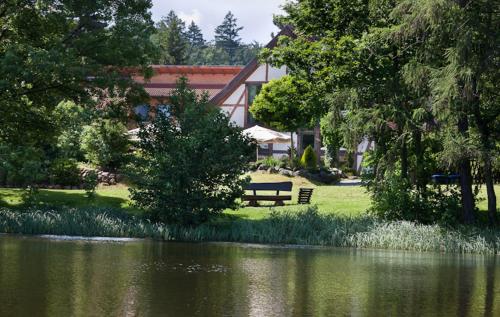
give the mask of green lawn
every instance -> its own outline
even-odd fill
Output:
[[[320,213],[333,213],[347,215],[360,215],[370,206],[370,199],[364,188],[359,186],[348,186],[316,185],[303,178],[298,177],[290,178],[284,176],[256,173],[252,173],[251,177],[253,182],[267,182],[290,181],[294,183],[292,195],[293,201],[289,202],[283,207],[276,207],[276,209],[297,210],[305,207],[296,203],[299,187],[309,187],[314,188],[312,204],[317,206]],[[83,190],[40,190],[39,198],[40,204],[52,206],[85,207],[92,206],[100,206],[120,208],[130,213],[138,213],[139,211],[133,207],[128,198],[128,190],[126,186],[118,185],[119,186],[100,187],[97,191],[97,197],[92,200],[87,199]],[[272,203],[267,204],[263,203],[262,207],[255,208],[251,207],[243,207],[235,211],[230,210],[226,211],[226,215],[245,219],[262,219],[269,214]],[[15,189],[0,188],[0,206],[15,207],[22,207],[21,190]],[[479,203],[480,210],[486,210],[485,189],[483,188],[481,194],[482,199]],[[496,185],[497,196],[500,196],[500,185]]]

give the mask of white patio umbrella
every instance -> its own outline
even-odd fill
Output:
[[[129,140],[132,141],[138,141],[140,140],[138,136],[139,130],[140,132],[140,128],[136,128],[136,129],[129,130],[126,134],[127,135]]]
[[[243,131],[244,134],[256,140],[258,144],[266,144],[270,143],[275,144],[287,144],[291,142],[291,138],[289,135],[269,129],[257,125]],[[257,160],[258,158],[258,151],[259,147],[257,147]]]

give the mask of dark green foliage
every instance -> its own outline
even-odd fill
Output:
[[[80,184],[80,173],[76,159],[66,158],[59,158],[52,161],[48,171],[50,183],[57,185],[70,186],[75,186]]]
[[[353,154],[362,139],[375,142],[372,169],[374,180],[372,188],[376,197],[384,191],[391,196],[391,187],[383,185],[388,174],[394,175],[415,196],[401,196],[400,212],[405,210],[403,202],[413,211],[440,207],[437,189],[427,189],[431,174],[441,171],[460,173],[462,213],[453,215],[464,222],[474,222],[475,198],[472,188],[473,168],[479,161],[478,171],[483,171],[487,190],[490,222],[494,224],[496,216],[496,199],[492,178],[492,160],[495,141],[498,137],[498,94],[493,92],[494,82],[498,82],[499,16],[494,9],[496,5],[494,1],[428,1],[424,0],[390,1],[305,0],[288,2],[284,7],[286,15],[275,19],[281,25],[292,25],[296,37],[281,37],[276,49],[263,51],[262,58],[276,66],[288,66],[290,76],[315,84],[305,89],[323,102],[309,104],[317,120],[323,118],[322,127],[327,147],[339,147],[338,136],[343,136],[340,144]],[[379,204],[380,210],[389,211],[384,204]],[[394,214],[407,218],[395,209]],[[423,203],[413,204],[414,198]]]
[[[124,164],[129,147],[129,142],[126,134],[127,130],[123,124],[115,120],[107,119],[102,120],[98,120],[89,125],[84,127],[81,138],[81,147],[86,159],[91,163],[101,168],[115,170],[119,168]]]
[[[186,31],[186,37],[191,47],[197,47],[197,48],[205,46],[206,42],[204,39],[201,29],[197,26],[193,20]]]
[[[254,153],[255,149],[237,127],[232,124],[224,113],[218,108],[208,104],[206,96],[198,98],[193,90],[189,89],[185,79],[181,79],[176,90],[170,99],[172,106],[172,117],[157,116],[151,124],[141,127],[139,135],[141,140],[137,146],[137,152],[129,171],[131,181],[135,187],[131,188],[131,197],[138,206],[147,210],[150,218],[170,223],[194,224],[207,221],[211,215],[220,214],[225,208],[233,208],[237,206],[235,200],[243,194],[242,186],[248,181],[241,177]]]
[[[238,33],[244,28],[238,26],[236,17],[229,11],[226,15],[221,25],[218,26],[215,30],[215,42],[216,46],[222,49],[228,53],[230,63],[233,64],[235,60],[236,51],[240,45],[241,39]]]
[[[150,57],[153,47],[149,39],[153,27],[149,11],[151,0],[97,1],[75,1],[71,0],[49,1],[8,0],[0,2],[0,141],[18,145],[29,144],[42,148],[54,143],[54,137],[58,130],[55,126],[56,122],[51,118],[52,110],[63,100],[74,100],[85,107],[95,107],[95,95],[106,91],[124,97],[133,96],[144,90],[118,71],[122,68],[132,66],[146,68],[151,62]]]
[[[32,146],[13,146],[0,143],[0,184],[4,184],[23,187],[33,187],[47,177],[45,164],[44,166],[45,157],[43,152],[37,148]]]
[[[456,225],[461,211],[460,200],[460,195],[458,189],[454,186],[438,188],[430,188],[420,191],[415,190],[411,185],[409,181],[402,179],[396,175],[386,175],[383,181],[379,182],[372,189],[372,199],[373,203],[370,212],[384,219],[391,220],[406,220],[417,221],[421,223],[440,223],[450,225]]]
[[[185,64],[187,59],[188,47],[188,39],[185,34],[186,30],[185,23],[178,17],[174,11],[170,11],[168,15],[159,22],[155,33],[152,38],[153,42],[159,47],[160,55],[159,62],[162,64],[169,64],[180,65]]]
[[[236,19],[232,14],[228,14],[221,25],[216,30],[215,41],[208,42],[204,38],[200,28],[193,22],[186,28],[185,23],[172,11],[157,24],[155,33],[151,38],[152,43],[156,46],[158,52],[154,63],[163,64],[215,65],[245,65],[254,58],[256,57],[262,47],[259,43],[255,42],[247,44],[242,43],[238,34],[242,27],[238,27],[236,23]]]
[[[312,146],[308,145],[305,149],[300,161],[301,166],[310,170],[316,170],[317,168],[317,159],[316,154]]]

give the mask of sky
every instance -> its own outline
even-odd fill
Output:
[[[237,23],[245,28],[239,33],[244,43],[248,43],[254,40],[262,44],[266,44],[270,41],[272,32],[276,33],[280,30],[272,23],[273,14],[283,13],[280,7],[287,0],[153,0],[152,16],[155,22],[161,19],[162,16],[166,16],[170,10],[174,10],[180,18],[182,18],[188,25],[192,20],[201,28],[206,40],[213,40],[214,34],[214,29],[222,22],[224,17],[228,11],[232,12],[238,20]]]

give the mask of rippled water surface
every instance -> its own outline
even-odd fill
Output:
[[[500,257],[469,256],[341,249],[267,247],[237,244],[205,244],[165,243],[137,240],[114,241],[109,239],[85,240],[17,237],[0,235],[0,316],[500,316]]]

